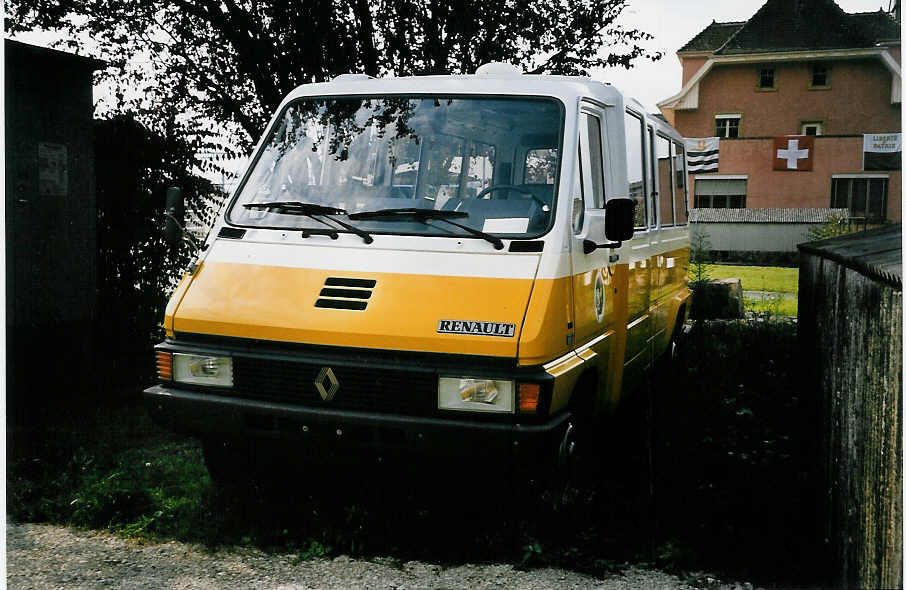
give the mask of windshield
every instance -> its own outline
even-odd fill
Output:
[[[341,98],[304,99],[291,104],[276,124],[250,174],[228,214],[228,221],[237,225],[291,229],[335,227],[340,233],[349,231],[324,216],[305,216],[284,207],[264,207],[256,204],[289,201],[335,208],[346,212],[330,216],[368,232],[470,237],[468,230],[423,215],[349,219],[348,214],[403,208],[464,212],[466,216],[456,218],[457,223],[482,232],[517,238],[536,236],[546,232],[552,222],[559,167],[563,115],[559,103],[552,99],[524,98],[410,97]]]

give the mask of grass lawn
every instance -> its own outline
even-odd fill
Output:
[[[746,310],[758,312],[769,312],[774,315],[790,316],[794,317],[798,315],[798,298],[774,298],[744,297],[744,306]]]
[[[709,279],[741,278],[743,291],[762,291],[772,293],[787,293],[798,295],[798,268],[751,266],[723,265],[707,265]],[[746,310],[761,312],[769,312],[776,315],[796,316],[798,312],[798,297],[789,298],[775,297],[746,297],[744,303]]]
[[[710,279],[741,278],[742,286],[744,291],[763,291],[787,293],[798,293],[798,268],[750,266],[722,265],[707,265]]]

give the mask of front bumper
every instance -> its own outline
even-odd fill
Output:
[[[288,445],[296,444],[299,456],[314,459],[362,459],[366,455],[378,456],[402,454],[413,454],[436,458],[483,458],[499,464],[502,459],[517,468],[550,466],[556,459],[556,452],[570,418],[570,412],[562,412],[544,422],[528,424],[494,422],[464,418],[452,419],[307,407],[289,404],[240,398],[157,385],[143,391],[146,405],[154,420],[169,429],[201,437],[241,440],[266,439],[286,441]]]

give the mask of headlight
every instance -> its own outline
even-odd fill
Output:
[[[509,380],[500,380],[457,377],[440,377],[438,383],[438,409],[465,411],[513,413],[515,408],[514,397],[514,382]]]
[[[232,359],[228,357],[207,356],[173,353],[173,380],[179,382],[203,385],[226,387],[233,387]]]

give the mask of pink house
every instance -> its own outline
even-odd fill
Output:
[[[863,161],[864,134],[896,134],[901,131],[900,12],[846,13],[831,0],[770,0],[747,22],[711,23],[676,53],[683,67],[682,90],[657,104],[666,118],[687,138],[720,137],[718,171],[693,175],[692,206],[712,208],[848,208],[851,216],[873,220],[901,220],[901,164],[877,166]],[[778,147],[784,150],[778,161]]]

